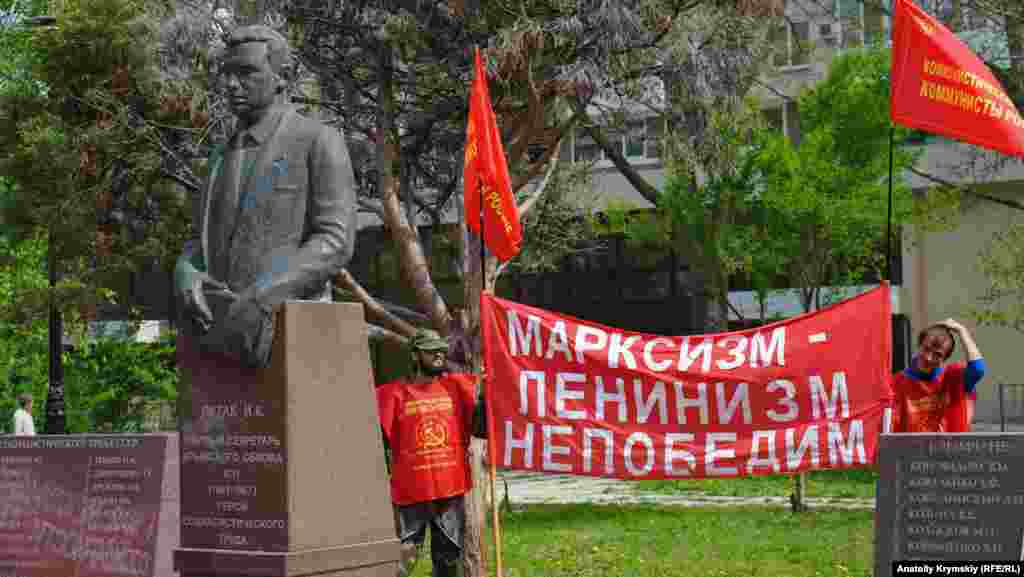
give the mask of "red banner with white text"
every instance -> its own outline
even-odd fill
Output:
[[[864,467],[873,463],[880,434],[890,421],[892,396],[888,385],[891,365],[890,295],[887,284],[820,311],[746,331],[679,337],[657,336],[620,330],[486,295],[482,296],[482,322],[486,365],[491,457],[499,468],[637,479],[725,477],[785,473],[817,469]]]
[[[898,124],[938,134],[1015,156],[1024,156],[1024,120],[1001,84],[985,64],[951,31],[916,5],[912,0],[895,0],[893,11],[892,83],[891,88],[891,119]]]

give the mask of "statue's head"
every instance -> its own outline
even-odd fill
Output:
[[[234,113],[244,120],[251,120],[275,102],[284,100],[293,69],[292,53],[286,39],[279,33],[265,26],[247,26],[236,29],[229,35],[222,70],[222,78],[229,103]]]

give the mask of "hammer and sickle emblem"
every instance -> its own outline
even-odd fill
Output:
[[[435,418],[426,418],[420,424],[417,429],[417,438],[419,447],[425,449],[431,449],[447,446],[448,434],[446,425],[441,419]]]
[[[923,32],[927,35],[932,35],[934,32],[934,27],[922,19],[916,16],[913,16],[914,19]]]

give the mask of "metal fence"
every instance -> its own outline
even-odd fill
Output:
[[[1024,387],[1024,383],[1012,384],[1000,383],[998,391],[999,395],[1000,431],[1006,432],[1007,412],[1008,405],[1007,401],[1006,388],[1017,388]],[[1011,420],[1014,416],[1018,417],[1015,420],[1019,422],[1024,422],[1024,414],[1011,415]],[[1013,397],[1017,397],[1017,395],[1013,395]]]

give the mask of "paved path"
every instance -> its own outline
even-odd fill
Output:
[[[789,496],[737,497],[699,494],[673,495],[637,491],[635,483],[616,479],[563,475],[551,475],[517,471],[499,471],[496,493],[501,500],[507,495],[511,506],[530,504],[574,504],[583,503],[606,504],[652,504],[687,507],[702,506],[773,505],[790,507]],[[844,498],[820,498],[810,497],[805,500],[811,508],[874,509],[874,499]],[[976,424],[975,430],[981,432],[998,432],[1000,428],[998,424]]]
[[[746,497],[707,495],[699,493],[680,495],[653,493],[637,491],[635,483],[623,480],[563,475],[548,475],[517,471],[501,471],[498,476],[497,493],[500,500],[507,495],[511,506],[530,504],[576,504],[581,503],[604,504],[651,504],[686,507],[707,506],[773,505],[790,507],[789,496],[770,496]],[[874,499],[832,498],[807,498],[807,503],[811,508],[820,507],[856,509],[874,509]]]

